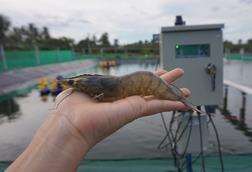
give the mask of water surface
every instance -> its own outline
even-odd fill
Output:
[[[45,119],[53,105],[53,99],[49,98],[47,102],[41,101],[37,90],[33,90],[24,97],[14,97],[0,104],[0,161],[10,161],[15,159],[25,148],[31,140],[35,132]],[[87,159],[125,159],[165,157],[170,156],[169,151],[156,149],[165,134],[160,115],[157,115],[145,117],[137,120],[125,126],[95,146],[89,153]],[[245,153],[252,153],[252,132],[250,128],[252,127],[252,109],[251,111],[252,100],[251,96],[247,96],[247,107],[245,115],[245,123],[241,123],[239,120],[241,100],[241,96],[240,92],[234,89],[229,89],[228,109],[232,115],[224,116],[217,110],[214,119],[220,135],[224,153],[228,154]],[[225,63],[224,72],[224,78],[250,86],[252,86],[252,77],[248,77],[252,71],[252,63],[234,62]],[[154,65],[142,64],[131,64],[129,65],[124,65],[106,70],[102,70],[98,68],[84,70],[81,72],[92,73],[100,73],[120,75],[139,70],[145,70],[154,71]],[[209,130],[210,132],[208,154],[216,154],[217,148],[214,135],[210,126]],[[169,121],[170,113],[165,114],[166,120]],[[72,75],[79,74],[74,72]]]

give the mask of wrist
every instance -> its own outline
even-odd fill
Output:
[[[14,169],[18,169],[20,171],[45,171],[49,168],[53,171],[76,171],[79,163],[82,160],[89,149],[88,145],[82,136],[77,130],[64,115],[62,115],[57,112],[53,112],[48,116],[46,120],[36,133],[31,143],[27,148],[10,167],[7,171],[17,171]]]
[[[48,118],[38,131],[35,136],[33,140],[37,140],[41,142],[46,144],[50,149],[58,151],[59,153],[63,153],[63,154],[67,152],[70,154],[70,153],[76,157],[77,157],[78,153],[81,159],[85,153],[89,150],[89,146],[84,138],[78,130],[71,122],[68,118],[68,117],[62,114],[57,111],[53,111],[48,117]]]

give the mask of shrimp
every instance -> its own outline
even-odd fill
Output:
[[[160,99],[167,100],[175,101],[179,101],[183,103],[188,107],[200,113],[205,113],[198,109],[184,97],[182,91],[178,88],[172,84],[166,82],[151,72],[145,71],[139,71],[133,73],[122,76],[99,75],[95,74],[94,75],[88,74],[81,75],[69,78],[64,78],[60,81],[62,84],[72,88],[77,91],[82,92],[96,99],[101,102],[111,102],[131,96],[137,95],[144,96],[154,96]]]

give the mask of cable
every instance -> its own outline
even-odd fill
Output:
[[[216,136],[218,148],[219,160],[220,158],[221,171],[224,172],[224,166],[222,154],[221,150],[221,146],[219,137],[217,129],[215,125],[211,116],[211,114],[207,113],[207,114],[209,118],[209,120],[212,125]]]
[[[174,121],[175,117],[176,111],[173,111],[172,116],[169,123],[169,131],[171,134],[173,141],[174,139],[174,137],[172,129],[174,127],[172,127],[175,120]]]
[[[203,172],[205,172],[205,161],[204,156],[203,145],[202,130],[201,118],[200,113],[197,112],[198,119],[199,123],[199,127],[200,139],[200,149],[201,163]],[[200,106],[196,107],[200,110]]]
[[[174,150],[173,146],[172,144],[171,148],[171,152],[174,158],[174,163],[176,167],[178,172],[181,172],[181,167],[180,169],[179,161],[177,159],[176,148],[176,146]],[[163,124],[164,127],[170,143],[172,143],[172,140],[169,133],[165,120],[162,111],[160,114]],[[175,153],[174,151],[175,149]]]
[[[157,147],[158,149],[162,149],[171,144],[170,142],[166,144],[163,146],[162,145],[165,141],[168,136],[166,135],[163,139],[159,144]]]
[[[170,143],[172,143],[172,140],[169,133],[165,120],[162,112],[160,114],[163,124],[163,125],[165,129],[166,135],[168,138]],[[172,150],[172,152],[173,152],[173,151]]]
[[[181,154],[181,158],[185,158],[184,157],[188,148],[191,136],[192,128],[192,115],[190,114],[188,121],[190,121],[190,126],[189,133],[187,139],[185,148],[183,154]]]
[[[179,135],[177,140],[175,141],[178,142],[179,142],[187,128],[190,122],[191,119],[192,121],[192,116],[190,113],[190,116],[188,120],[186,125],[180,135]]]
[[[173,141],[173,134],[171,130],[172,123],[171,125],[172,122],[173,124],[175,113],[176,115],[176,111],[173,111],[172,116],[170,121],[168,133],[167,132],[165,136],[159,144],[157,148],[160,149],[164,148],[173,143],[171,142],[170,142],[166,144],[163,146],[162,145],[168,136],[169,132],[171,135]]]
[[[175,138],[173,135],[173,139],[172,137],[174,144],[177,144],[180,140],[184,134],[189,125],[190,121],[191,123],[192,118],[191,114],[189,118],[187,121],[186,125],[183,129],[179,136],[177,138],[177,134],[176,134]],[[171,131],[173,120],[175,119],[172,119],[174,117],[172,117],[170,122],[169,128],[169,132],[172,136],[172,129]],[[170,142],[161,147],[160,143],[159,145],[160,147],[158,148],[162,148],[161,149],[166,147],[171,144]],[[178,127],[176,131],[176,133],[178,133],[180,127]],[[165,137],[162,141],[161,143],[163,144],[164,140],[167,136],[165,136]],[[177,125],[180,126],[181,126],[181,122]]]
[[[162,141],[160,145],[160,148],[163,143],[164,143],[166,138],[170,139],[169,140],[169,143],[162,147],[169,146],[167,145],[171,144],[171,151],[172,155],[174,158],[174,163],[176,167],[178,172],[182,172],[185,167],[185,163],[181,164],[180,166],[180,161],[185,155],[188,148],[189,142],[191,136],[192,120],[192,116],[191,114],[189,118],[186,125],[182,130],[178,137],[178,135],[179,129],[181,125],[181,123],[179,123],[176,130],[175,135],[173,135],[172,128],[173,123],[174,123],[175,114],[174,112],[171,118],[169,129],[168,128],[165,121],[163,114],[161,112],[161,117],[166,133],[166,135]],[[205,164],[203,148],[202,126],[201,121],[200,115],[198,112],[199,128],[201,150],[200,154],[192,161],[192,165],[193,164],[201,157],[202,170],[205,171]],[[218,150],[220,161],[221,167],[221,171],[224,172],[224,167],[221,149],[220,147],[221,147],[220,141],[217,129],[210,114],[208,112],[207,114],[209,118],[209,122],[212,124],[216,137],[218,146]],[[177,151],[177,144],[178,142],[182,137],[184,133],[187,129],[189,125],[190,123],[190,129],[189,134],[187,138],[186,146],[184,152],[179,156],[178,152]]]

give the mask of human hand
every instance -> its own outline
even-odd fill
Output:
[[[101,140],[126,124],[140,117],[165,111],[178,110],[187,110],[187,107],[183,103],[179,102],[164,100],[159,100],[153,97],[131,96],[121,100],[109,103],[101,103],[86,95],[78,92],[74,92],[70,94],[73,90],[69,89],[60,94],[56,99],[56,109],[50,113],[48,117],[36,133],[32,140],[32,141],[22,154],[10,165],[6,171],[10,172],[17,171],[25,172],[26,171],[50,171],[61,172],[76,171],[79,163],[88,150]],[[162,70],[157,71],[157,74],[164,80],[169,83],[183,75],[183,70],[179,69],[175,69],[169,72]],[[181,89],[184,95],[185,96],[189,96],[191,92],[187,89]]]
[[[183,103],[177,101],[161,100],[151,97],[133,96],[113,102],[105,103],[98,102],[94,99],[82,93],[78,92],[73,92],[71,95],[72,89],[68,89],[61,93],[56,99],[57,111],[62,115],[66,117],[71,124],[81,135],[88,146],[88,149],[92,148],[98,142],[114,132],[126,124],[136,119],[144,116],[158,113],[166,111],[177,110],[189,110]],[[173,81],[182,76],[184,72],[182,69],[177,68],[169,72],[162,70],[157,71],[156,74],[160,76],[163,80],[169,83]],[[180,89],[186,97],[190,96],[190,91],[185,88]]]

